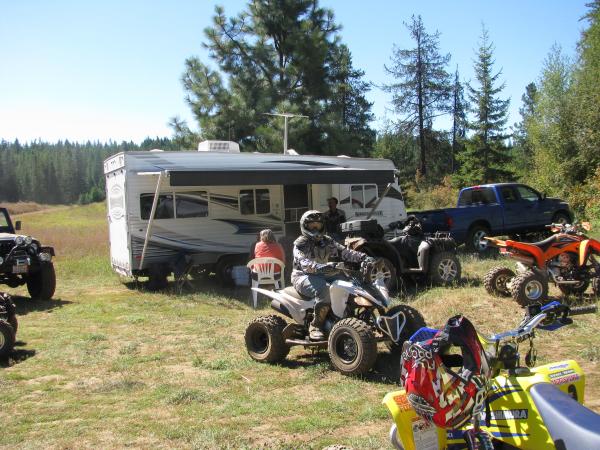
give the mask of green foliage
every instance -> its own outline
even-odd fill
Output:
[[[37,141],[23,145],[17,140],[12,143],[0,140],[0,200],[9,202],[30,201],[47,204],[69,204],[78,203],[85,204],[100,201],[105,198],[103,167],[103,160],[109,156],[122,151],[147,150],[158,148],[175,151],[175,143],[166,138],[147,139],[138,145],[131,142],[113,143],[88,142],[84,144],[61,141],[53,144]]]
[[[450,97],[452,88],[449,75],[446,68],[451,55],[441,55],[439,48],[439,32],[432,34],[426,32],[421,16],[412,16],[412,22],[406,25],[414,42],[415,47],[411,49],[394,48],[391,66],[384,67],[388,73],[394,77],[395,81],[384,87],[386,91],[392,93],[392,102],[395,112],[401,115],[398,126],[402,133],[414,134],[418,136],[419,150],[419,171],[421,175],[426,175],[428,170],[428,162],[431,158],[429,151],[433,120],[438,114],[448,110]]]
[[[368,123],[372,120],[371,105],[364,96],[370,86],[362,80],[364,72],[353,68],[351,54],[347,47],[341,44],[332,10],[320,7],[318,0],[256,0],[248,3],[247,8],[236,16],[228,18],[222,7],[216,7],[212,25],[205,30],[205,46],[214,67],[196,57],[186,59],[186,68],[182,79],[189,104],[205,139],[225,139],[239,142],[242,150],[280,151],[283,122],[281,118],[269,116],[264,113],[286,112],[306,115],[309,119],[292,119],[289,125],[290,145],[300,152],[358,155],[370,154],[375,136]],[[184,139],[189,130],[184,123],[172,121],[178,139]]]

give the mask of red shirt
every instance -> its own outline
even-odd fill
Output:
[[[255,248],[255,258],[269,257],[276,258],[285,263],[285,259],[284,252],[282,246],[278,243],[274,242],[270,243],[266,243],[262,241],[256,243]],[[280,273],[279,266],[276,266],[275,271],[276,273]]]

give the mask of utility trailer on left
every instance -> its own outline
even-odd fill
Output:
[[[341,208],[349,219],[363,217],[376,206],[378,222],[383,226],[406,218],[405,207],[395,175],[396,169],[391,161],[380,159],[287,155],[263,153],[240,153],[236,143],[208,141],[200,144],[199,151],[164,152],[160,151],[118,153],[104,161],[109,226],[111,265],[116,272],[124,276],[149,277],[152,286],[159,288],[165,285],[167,275],[192,268],[213,272],[225,283],[230,280],[231,267],[246,263],[251,247],[261,229],[271,228],[279,240],[291,243],[299,234],[298,218],[308,209],[326,210],[328,196],[339,196]]]

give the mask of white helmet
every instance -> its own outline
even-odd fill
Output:
[[[300,228],[302,235],[315,240],[321,240],[325,232],[324,227],[325,223],[323,214],[317,210],[310,210],[305,212],[302,216],[300,220]],[[310,226],[308,225],[314,223],[318,223],[321,227],[312,225]]]

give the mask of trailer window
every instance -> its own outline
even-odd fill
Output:
[[[181,218],[208,217],[208,195],[206,191],[200,191],[198,192],[194,192],[176,193],[176,217]]]
[[[240,205],[240,211],[242,215],[251,215],[255,213],[254,202],[254,190],[241,190],[240,193],[239,203]]]
[[[174,198],[173,194],[160,194],[158,200],[154,217],[156,219],[170,219],[174,218]],[[154,198],[154,193],[140,194],[140,202],[141,220],[149,220]]]
[[[371,208],[376,202],[378,198],[377,185],[352,185],[351,188],[351,192],[352,208]]]
[[[240,190],[239,205],[240,203],[240,211],[242,215],[263,214],[268,214],[270,211],[270,194],[268,189],[250,189],[248,190]]]

